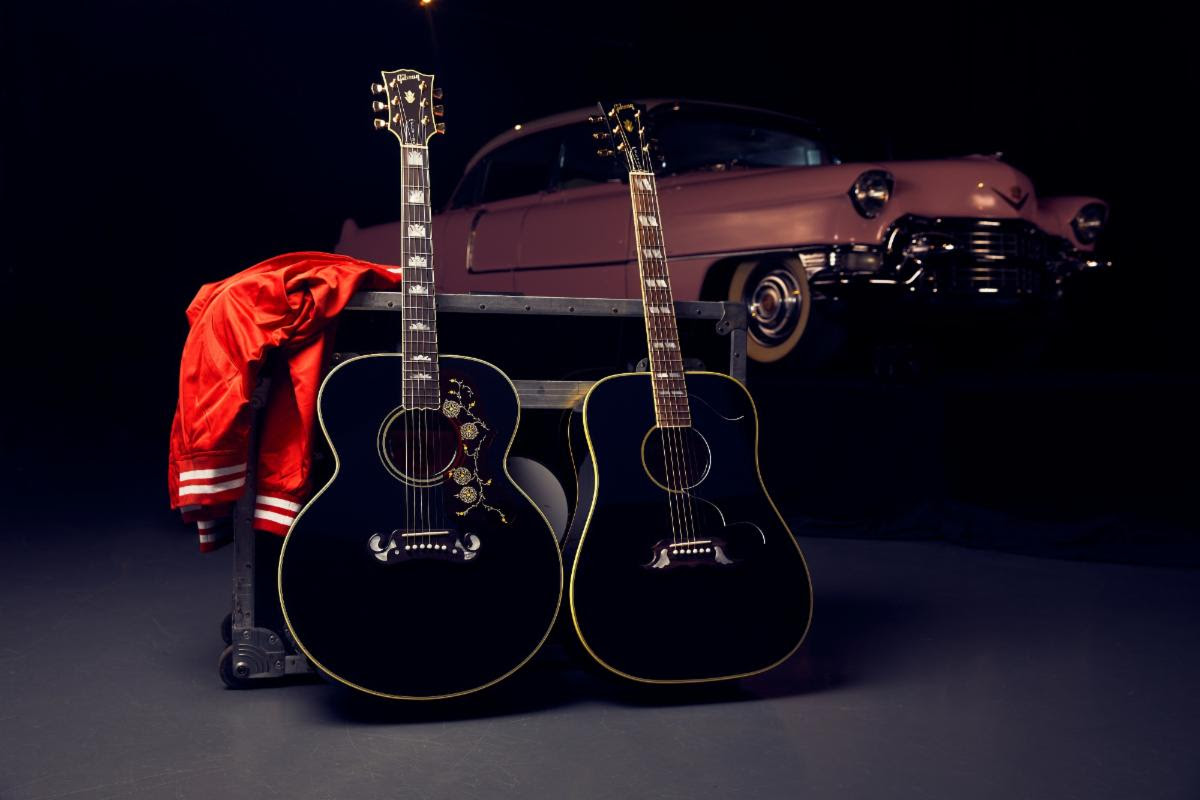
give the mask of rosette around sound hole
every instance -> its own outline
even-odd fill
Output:
[[[390,471],[403,480],[414,483],[430,483],[438,481],[461,458],[462,450],[458,426],[438,409],[401,410],[392,415],[381,429],[380,452]]]
[[[642,455],[644,469],[653,482],[667,491],[681,491],[693,488],[706,478],[711,467],[711,451],[707,441],[698,431],[690,427],[651,428],[643,440]]]

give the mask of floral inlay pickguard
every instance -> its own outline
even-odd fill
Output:
[[[485,489],[492,484],[492,479],[481,477],[479,470],[479,458],[483,447],[489,438],[492,429],[473,411],[477,403],[474,390],[462,380],[450,377],[441,410],[446,417],[459,421],[459,432],[467,465],[454,468],[447,475],[460,489],[453,495],[466,506],[454,512],[458,516],[465,516],[475,508],[482,508],[497,514],[502,523],[508,524],[507,516],[499,509],[487,503]]]

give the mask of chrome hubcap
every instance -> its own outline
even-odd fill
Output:
[[[801,317],[802,299],[799,283],[790,270],[779,268],[764,274],[752,288],[746,299],[751,321],[751,333],[763,344],[774,345],[786,340],[795,329]]]

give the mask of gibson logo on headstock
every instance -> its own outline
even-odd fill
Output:
[[[441,88],[434,88],[434,76],[418,72],[382,71],[383,82],[370,85],[372,93],[386,96],[386,102],[378,99],[371,104],[374,111],[389,111],[388,117],[374,120],[375,129],[390,130],[406,146],[422,146],[435,134],[444,132],[444,124],[436,120],[444,114],[443,105],[431,103],[442,97]]]

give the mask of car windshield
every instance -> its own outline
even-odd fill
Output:
[[[673,104],[653,109],[649,134],[655,141],[654,150],[656,169],[664,174],[676,174],[696,170],[721,170],[733,168],[759,168],[793,166],[813,166],[832,163],[832,157],[825,142],[818,138],[815,130],[800,121],[779,115],[744,110],[706,107],[684,104]]]

